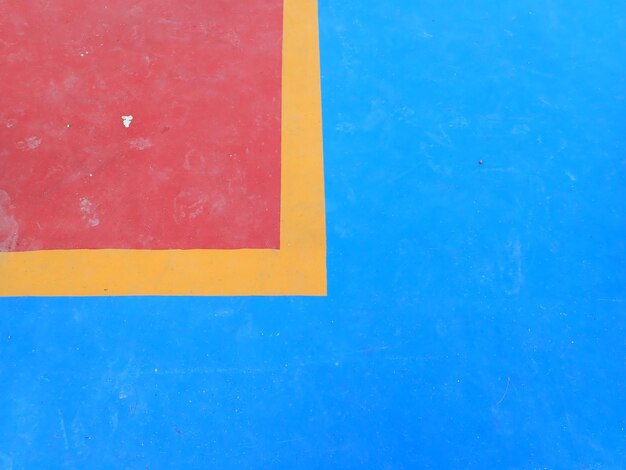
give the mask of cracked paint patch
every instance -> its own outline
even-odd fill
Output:
[[[17,142],[17,145],[18,149],[28,151],[37,149],[41,144],[43,140],[39,137],[35,136],[31,136],[22,141]]]
[[[13,208],[10,197],[6,191],[0,190],[0,252],[13,251],[17,244],[19,229],[18,224],[13,214]]]
[[[129,141],[129,145],[131,149],[136,150],[143,150],[149,148],[153,146],[153,144],[151,140],[147,138],[136,138]]]
[[[80,201],[80,211],[82,215],[82,220],[86,222],[89,227],[95,227],[99,225],[100,221],[98,216],[95,212],[96,208],[94,204],[87,198],[83,197]]]

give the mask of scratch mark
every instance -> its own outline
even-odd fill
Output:
[[[507,382],[505,390],[502,396],[494,406],[494,408],[498,408],[501,403],[503,402],[507,395],[509,390],[510,384],[510,377],[507,377]]]
[[[449,148],[453,148],[453,145],[447,133],[444,131],[443,126],[439,126],[439,135],[432,132],[425,132],[425,135],[431,139],[435,143],[443,147]]]
[[[64,420],[63,415],[60,409],[58,409],[58,412],[60,420],[60,425],[64,441],[65,450],[69,452],[69,445],[66,430],[65,424]]]
[[[513,265],[513,267],[508,274],[510,275],[512,285],[510,289],[506,289],[506,293],[509,295],[515,295],[520,293],[524,280],[522,265],[522,251],[520,242],[516,239],[515,241],[509,242],[507,248],[510,255],[510,260]]]

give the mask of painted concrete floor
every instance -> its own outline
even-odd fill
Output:
[[[616,469],[626,467],[626,245],[626,40],[626,5],[616,2],[571,0],[500,2],[492,0],[367,2],[319,0],[328,296],[122,297],[11,297],[0,299],[0,469],[77,468],[415,468]],[[0,114],[23,91],[20,83],[1,83]],[[19,140],[25,159],[38,149],[35,129]],[[141,122],[135,115],[129,129],[123,126],[122,113],[116,113],[116,133],[131,129]],[[189,6],[225,7],[229,2],[189,2]],[[79,200],[77,219],[89,226],[92,214],[81,217]],[[17,8],[17,2],[0,2],[0,9]],[[309,0],[299,0],[298,8],[311,7]],[[0,40],[7,61],[7,38]],[[202,24],[202,10],[193,18]]]

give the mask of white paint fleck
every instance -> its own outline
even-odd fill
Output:
[[[123,119],[123,125],[127,128],[129,128],[133,119],[133,116],[131,115],[124,115],[120,117]]]
[[[41,144],[43,140],[39,137],[35,136],[31,136],[22,141],[17,142],[17,145],[18,149],[28,151],[37,149]]]
[[[90,200],[83,196],[80,201],[80,211],[82,215],[82,220],[86,222],[89,227],[97,227],[100,223],[99,217],[96,213],[96,207]]]
[[[6,126],[7,128],[11,128],[14,127],[17,122],[16,119],[11,119],[13,118],[6,120]]]
[[[136,138],[129,141],[129,145],[131,149],[136,150],[144,150],[153,146],[153,144],[151,140],[147,138]]]
[[[568,171],[565,171],[565,175],[573,182],[577,181],[576,180],[576,179],[575,175],[574,175]]]

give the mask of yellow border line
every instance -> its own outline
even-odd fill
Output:
[[[319,55],[317,8],[317,0],[284,0],[283,47],[281,193],[281,250],[60,250],[0,253],[0,296],[175,295],[326,295],[326,251]]]

